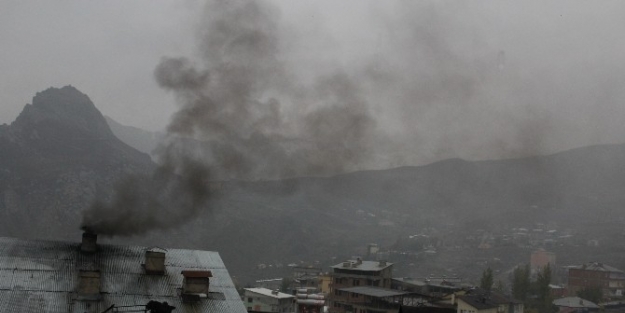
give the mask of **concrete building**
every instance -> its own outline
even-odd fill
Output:
[[[530,259],[531,275],[537,275],[541,269],[545,267],[549,264],[552,270],[556,269],[556,257],[555,253],[547,251],[543,249],[539,249],[531,253]]]
[[[283,293],[278,291],[265,288],[245,288],[244,297],[244,302],[248,312],[257,312],[280,313],[291,313],[295,312],[295,296]]]
[[[205,251],[177,249],[149,249],[145,247],[97,244],[97,235],[85,234],[81,243],[25,240],[0,237],[0,312],[21,312],[81,313],[122,312],[130,310],[160,312],[180,312],[245,313],[245,307],[218,253]]]
[[[325,302],[326,296],[321,293],[310,293],[310,289],[303,288],[296,290],[296,313],[324,313]]]
[[[353,312],[355,302],[361,303],[359,290],[354,290],[348,289],[354,287],[377,287],[383,289],[387,289],[395,294],[399,292],[390,290],[392,277],[392,268],[393,264],[383,261],[364,261],[360,259],[349,260],[339,264],[332,266],[332,284],[329,296],[329,308],[330,312],[344,313],[345,312]]]
[[[574,295],[581,290],[585,288],[601,288],[603,293],[604,298],[621,298],[625,289],[625,273],[619,269],[597,262],[592,262],[577,266],[572,266],[568,268],[568,289],[570,295]]]

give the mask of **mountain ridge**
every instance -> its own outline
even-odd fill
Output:
[[[366,245],[373,242],[388,250],[408,236],[426,230],[439,229],[442,242],[456,242],[466,233],[473,229],[495,232],[518,227],[530,227],[538,223],[561,228],[589,232],[584,225],[592,223],[610,223],[619,227],[624,223],[625,191],[625,145],[597,145],[544,156],[501,160],[471,161],[451,159],[420,166],[410,166],[384,170],[361,171],[328,177],[302,177],[270,181],[232,181],[212,182],[212,196],[205,210],[180,228],[164,231],[157,230],[141,237],[102,238],[103,241],[201,249],[219,251],[230,270],[244,282],[278,274],[255,270],[255,264],[298,263],[302,261],[319,261],[322,266],[353,255],[364,255]],[[11,125],[0,125],[0,236],[79,240],[81,213],[98,196],[109,197],[118,181],[129,173],[150,173],[155,165],[147,155],[121,142],[108,127],[108,123],[88,97],[73,88],[47,89]],[[41,99],[45,105],[71,100],[75,97],[85,112],[71,104],[50,110],[39,109]],[[571,256],[566,262],[573,262],[577,256]],[[445,265],[445,261],[438,261],[437,266]]]

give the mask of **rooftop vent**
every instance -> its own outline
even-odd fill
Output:
[[[97,248],[97,234],[89,232],[84,232],[82,235],[81,251],[85,253],[92,253],[96,252]]]
[[[144,267],[146,274],[153,275],[164,275],[165,271],[165,259],[166,253],[163,251],[156,251],[153,249],[145,251],[145,262]]]
[[[383,267],[387,266],[387,262],[384,260],[380,260],[378,265],[380,266],[378,267]]]
[[[209,290],[209,278],[213,276],[211,271],[195,271],[187,270],[181,272],[184,277],[183,283],[182,298],[183,302],[187,303],[191,302],[195,302],[199,301],[203,297],[207,297]]]
[[[351,266],[351,262],[347,261],[346,261],[344,262],[343,263],[343,267],[350,267]]]
[[[279,293],[279,291],[277,290],[272,290],[272,294],[274,295],[278,295]]]
[[[362,260],[359,256],[359,258],[357,258],[356,263],[357,264],[359,265],[362,264]]]
[[[79,299],[84,300],[100,300],[100,270],[79,270],[79,282],[77,291]]]

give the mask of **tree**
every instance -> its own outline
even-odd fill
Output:
[[[583,299],[588,300],[597,304],[602,300],[603,296],[603,292],[601,287],[587,287],[582,289],[577,292],[577,296]]]
[[[537,301],[536,306],[539,312],[544,313],[549,313],[553,311],[552,305],[553,297],[552,297],[549,285],[551,282],[551,269],[549,263],[538,273],[536,283]]]
[[[492,269],[489,267],[483,272],[482,277],[480,283],[480,287],[483,289],[490,291],[492,288],[494,280]]]
[[[513,295],[516,299],[525,302],[527,298],[529,291],[531,282],[530,281],[530,269],[528,264],[524,266],[519,266],[514,270],[513,275],[512,289]]]

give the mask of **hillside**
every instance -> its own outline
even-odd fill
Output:
[[[50,88],[37,94],[11,125],[3,125],[0,129],[0,221],[2,235],[9,236],[47,238],[75,238],[80,220],[80,212],[91,203],[96,194],[108,195],[119,177],[126,173],[147,171],[153,166],[148,155],[141,153],[119,140],[111,132],[104,118],[88,97],[72,86],[60,88]]]
[[[242,282],[260,278],[269,278],[285,271],[257,271],[256,264],[283,264],[319,261],[323,266],[353,255],[364,255],[366,244],[376,242],[384,249],[401,246],[406,237],[423,232],[438,233],[440,249],[448,246],[454,258],[447,260],[414,258],[406,262],[416,262],[422,271],[433,263],[442,267],[469,258],[484,260],[484,254],[504,260],[502,268],[523,261],[511,257],[528,253],[506,245],[505,256],[497,255],[499,250],[476,252],[477,243],[464,241],[477,229],[489,232],[504,232],[516,227],[532,227],[538,224],[605,239],[606,247],[616,252],[624,250],[619,241],[612,240],[615,231],[622,232],[625,182],[625,145],[604,145],[576,149],[552,155],[517,159],[470,162],[458,159],[445,160],[425,166],[358,172],[324,178],[306,177],[275,181],[239,182],[213,182],[210,203],[201,214],[182,227],[167,231],[154,231],[143,237],[102,239],[110,241],[167,247],[192,248],[219,251],[231,272]],[[135,140],[124,143],[115,136],[104,118],[87,96],[70,86],[41,91],[11,125],[0,125],[0,236],[78,240],[81,212],[90,205],[96,195],[108,197],[118,180],[128,173],[148,173],[155,167],[148,155],[128,146],[142,140],[140,135],[153,136],[137,129],[130,130]],[[563,260],[573,262],[592,255],[577,254]],[[474,271],[473,262],[461,265]],[[467,250],[453,250],[458,246],[467,246]]]

